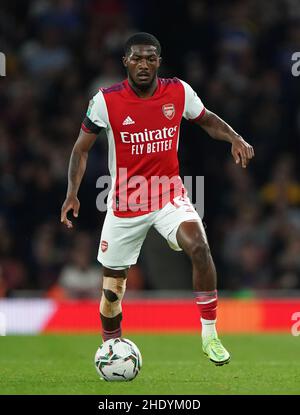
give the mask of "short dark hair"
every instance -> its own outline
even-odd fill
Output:
[[[151,45],[156,47],[159,55],[161,54],[161,47],[160,43],[156,37],[151,34],[144,32],[140,32],[131,36],[126,42],[124,46],[124,51],[126,56],[130,53],[131,47],[131,46],[136,45]]]

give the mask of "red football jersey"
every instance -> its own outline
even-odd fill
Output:
[[[185,190],[179,174],[179,169],[177,153],[181,121],[182,117],[191,120],[196,120],[204,115],[205,109],[201,100],[189,85],[183,81],[176,78],[168,79],[159,78],[157,87],[153,95],[147,98],[141,98],[133,90],[127,80],[108,88],[101,88],[90,102],[87,116],[92,124],[106,129],[109,146],[109,168],[112,181],[112,185],[108,198],[107,208],[112,208],[116,216],[125,217],[139,216],[161,208],[175,197],[184,194]]]

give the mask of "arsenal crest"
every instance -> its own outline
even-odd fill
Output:
[[[170,120],[174,117],[175,113],[175,108],[174,104],[170,103],[168,104],[164,104],[162,107],[163,115],[164,113],[165,117],[169,119]]]
[[[108,242],[104,240],[102,241],[101,242],[101,248],[102,252],[105,252],[108,248]]]

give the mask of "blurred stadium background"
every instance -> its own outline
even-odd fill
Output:
[[[300,311],[300,100],[300,77],[291,76],[292,54],[300,49],[300,3],[296,0],[183,1],[93,0],[10,0],[0,5],[0,50],[6,54],[7,76],[0,79],[0,311],[7,317],[7,332],[99,330],[98,306],[101,272],[96,256],[104,214],[96,210],[96,178],[107,173],[107,139],[101,135],[90,155],[86,174],[79,195],[81,207],[75,230],[69,231],[60,224],[60,209],[65,197],[68,161],[90,98],[99,88],[122,80],[126,75],[121,63],[123,42],[135,31],[147,31],[157,36],[162,45],[163,64],[159,75],[165,77],[179,77],[191,84],[208,108],[226,120],[255,148],[256,158],[245,171],[234,164],[228,144],[212,140],[200,128],[183,121],[179,151],[181,175],[205,176],[205,225],[218,273],[218,285],[221,304],[219,319],[221,330],[229,332],[243,331],[290,330],[292,313]],[[124,328],[130,330],[198,330],[198,316],[192,297],[191,267],[185,255],[171,251],[164,240],[153,231],[147,237],[138,264],[130,270],[124,305]],[[164,321],[162,310],[169,310]]]

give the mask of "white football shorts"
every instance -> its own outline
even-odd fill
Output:
[[[126,218],[115,216],[110,208],[107,212],[102,230],[97,260],[105,267],[117,270],[121,270],[127,268],[136,263],[139,256],[142,245],[146,237],[148,230],[153,226],[167,241],[170,247],[176,251],[181,251],[176,238],[177,231],[180,224],[185,221],[198,221],[202,222],[200,217],[194,208],[188,197],[177,196],[173,201],[166,204],[162,209],[139,216]]]

